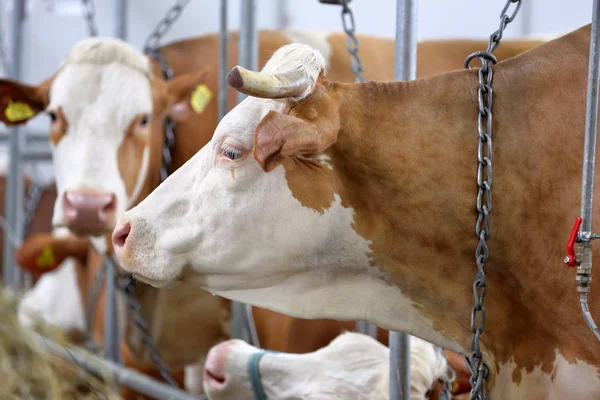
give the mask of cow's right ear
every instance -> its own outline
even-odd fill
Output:
[[[0,120],[6,125],[11,126],[23,124],[46,108],[49,102],[49,93],[50,79],[37,86],[31,86],[16,81],[4,79],[0,79]]]

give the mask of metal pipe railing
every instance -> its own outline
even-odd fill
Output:
[[[256,20],[256,5],[255,0],[246,0],[241,3],[239,38],[238,59],[238,64],[251,70],[258,70],[258,34]],[[245,304],[236,302],[232,302],[231,311],[232,309],[232,321],[231,334],[233,338],[243,339],[248,342],[252,340],[249,325],[247,319],[247,312]],[[238,104],[245,99],[247,95],[237,92],[237,98]]]
[[[258,69],[258,33],[256,21],[256,5],[255,0],[244,0],[241,5],[241,21],[239,33],[239,57],[238,64],[243,67],[254,71]],[[240,92],[237,92],[238,103],[248,96]]]
[[[104,334],[104,357],[114,362],[121,362],[120,351],[119,311],[117,301],[117,268],[109,254],[103,259],[106,264],[105,287]],[[119,0],[117,10],[117,35],[121,40],[126,40],[127,24],[127,18],[125,10],[127,9],[127,0]]]
[[[600,81],[600,32],[598,25],[600,21],[600,0],[594,0],[593,6],[590,45],[586,110],[582,182],[580,215],[582,219],[580,233],[580,243],[578,251],[578,258],[580,262],[577,268],[578,291],[580,295],[580,303],[584,319],[599,341],[600,339],[600,332],[589,310],[588,303],[588,295],[590,288],[592,264],[592,252],[591,243],[593,239],[592,222],[592,210],[594,183],[594,176],[596,145],[598,110],[598,88]]]
[[[14,247],[11,237],[22,240],[23,232],[19,217],[22,211],[19,206],[23,203],[23,177],[21,165],[21,151],[23,139],[18,128],[14,128],[9,131],[9,168],[6,181],[5,200],[5,216],[8,226],[13,232],[4,231],[3,252],[3,283],[17,288],[21,286],[23,273],[16,265],[13,259]],[[12,43],[11,47],[12,65],[12,78],[16,80],[20,78],[21,63],[23,24],[25,16],[25,0],[14,0],[12,14]]]
[[[79,348],[60,345],[47,338],[35,333],[31,333],[42,348],[46,348],[51,353],[65,360],[73,363],[85,369],[91,373],[105,378],[114,380],[117,385],[125,386],[143,394],[159,400],[170,400],[174,399],[183,400],[206,400],[205,396],[193,396],[185,392],[162,383],[143,374],[121,366],[111,361],[101,359]]]
[[[118,0],[116,10],[116,36],[121,39],[125,41],[127,40],[127,31],[128,23],[127,25],[128,9],[128,0]]]
[[[394,76],[395,80],[407,81],[416,79],[417,25],[417,0],[397,0],[395,56],[395,71]],[[390,359],[389,400],[410,400],[410,337],[407,333],[389,332]]]
[[[220,0],[220,41],[219,64],[219,88],[218,119],[221,120],[228,111],[228,86],[226,81],[226,77],[229,69],[228,44],[228,0]]]

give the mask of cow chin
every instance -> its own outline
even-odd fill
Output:
[[[133,277],[137,280],[148,285],[161,289],[169,289],[175,286],[179,283],[179,279],[176,277],[165,280],[159,280],[146,277],[136,273],[132,273]]]

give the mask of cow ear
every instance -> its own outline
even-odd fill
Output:
[[[176,77],[167,83],[167,90],[168,106],[167,115],[177,121],[182,121],[193,115],[194,113],[199,114],[204,112],[212,99],[213,95],[207,84],[207,78],[208,72],[204,70],[198,72],[180,75]]]
[[[15,251],[14,258],[21,267],[35,273],[40,274],[52,271],[58,267],[67,257],[73,257],[85,265],[85,260],[89,246],[88,240],[86,239],[71,237],[61,238],[55,237],[50,234],[33,234],[28,237],[20,248]]]
[[[293,116],[284,114],[271,110],[261,121],[254,132],[254,156],[264,170],[268,172],[272,170],[286,157],[315,154],[323,152],[337,140],[339,125],[335,119],[320,119],[309,121]]]
[[[0,79],[0,120],[6,125],[11,126],[23,124],[46,108],[48,104],[49,95],[50,79],[37,86],[31,86],[15,81],[4,79]]]

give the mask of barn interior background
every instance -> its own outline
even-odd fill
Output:
[[[88,27],[82,15],[81,0],[27,0],[21,49],[22,61],[19,73],[21,80],[36,84],[53,73],[74,43],[88,35]],[[489,11],[501,9],[506,0],[445,0],[423,0],[419,2],[418,21],[418,40],[435,39],[466,38],[488,39],[491,27],[497,24],[496,13]],[[567,3],[559,0],[527,0],[519,17],[507,32],[507,37],[552,37],[571,31],[589,22],[592,5],[590,1],[578,0]],[[128,0],[124,10],[119,7],[122,2],[115,0],[95,0],[95,18],[99,36],[117,36],[119,20],[127,19],[125,38],[140,50],[149,33],[172,5],[173,1],[157,0]],[[292,1],[286,0],[258,0],[257,5],[257,26],[261,29],[287,29],[340,31],[339,8],[322,6],[317,0]],[[218,32],[219,23],[219,2],[214,0],[192,0],[180,19],[164,37],[162,44],[206,33]],[[358,33],[394,38],[396,27],[395,0],[353,0],[352,4]],[[0,0],[0,73],[4,76],[11,76],[11,25],[13,18],[13,0]],[[241,0],[229,0],[229,30],[239,30]],[[47,135],[48,118],[43,115],[28,123],[24,129],[37,135]],[[51,179],[53,171],[48,161],[37,164],[33,177],[43,182]],[[6,159],[6,140],[0,140],[0,159]],[[0,139],[6,139],[6,128],[0,127]],[[26,168],[31,174],[31,164]]]

